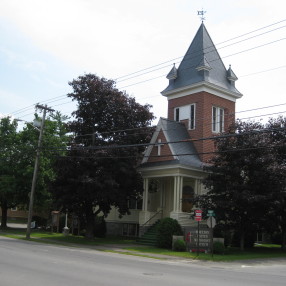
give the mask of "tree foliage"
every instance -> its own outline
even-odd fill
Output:
[[[1,221],[1,228],[7,228],[7,211],[9,207],[14,207],[17,202],[17,185],[16,181],[17,177],[17,173],[15,167],[19,158],[18,150],[19,138],[17,132],[17,122],[10,119],[10,117],[5,117],[0,120],[0,179],[0,205],[2,210]]]
[[[217,155],[213,157],[210,163],[206,168],[209,174],[204,182],[208,192],[203,195],[198,197],[198,204],[205,209],[214,209],[218,220],[223,227],[230,229],[234,229],[240,234],[240,248],[244,248],[244,237],[251,232],[258,231],[266,231],[274,227],[271,217],[271,213],[277,215],[277,211],[280,210],[280,214],[281,222],[285,216],[285,120],[280,118],[276,120],[271,120],[265,125],[255,122],[238,122],[225,134],[216,139]]]
[[[29,195],[33,174],[35,157],[39,134],[39,131],[34,128],[32,123],[27,122],[22,130],[17,130],[17,121],[7,117],[0,119],[0,201],[2,212],[1,228],[7,227],[7,212],[8,208],[19,206],[24,208],[28,205]],[[49,181],[53,179],[55,175],[52,168],[53,162],[55,158],[55,152],[51,147],[56,149],[65,145],[66,139],[63,134],[65,133],[63,123],[64,117],[58,112],[44,122],[46,126],[43,138],[43,150],[41,150],[40,167],[38,176],[35,200],[35,210],[39,211],[43,209],[47,209],[51,200],[47,187]],[[35,119],[41,120],[41,118],[35,113]]]
[[[116,207],[121,215],[128,213],[127,198],[134,198],[142,193],[142,180],[135,168],[145,147],[139,145],[135,147],[128,146],[123,148],[122,145],[141,144],[149,140],[149,130],[146,135],[146,129],[151,123],[153,115],[150,111],[150,105],[141,105],[125,93],[116,89],[114,81],[98,77],[92,74],[87,74],[76,79],[69,83],[74,90],[68,96],[77,102],[77,109],[72,113],[74,120],[69,122],[69,130],[75,135],[67,155],[58,159],[56,166],[58,176],[51,188],[58,206],[67,209],[81,217],[86,226],[86,233],[89,238],[93,236],[95,216],[101,213],[107,216],[112,206]]]
[[[171,249],[172,245],[173,235],[182,235],[183,233],[181,226],[178,222],[177,220],[170,218],[166,217],[161,220],[160,221],[158,225],[157,232],[157,246],[163,248]]]

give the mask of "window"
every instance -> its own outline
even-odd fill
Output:
[[[13,207],[12,209],[11,207],[11,211],[17,211],[18,210],[17,207]]]
[[[190,130],[196,129],[195,128],[195,112],[196,108],[195,103],[194,104],[188,105],[183,106],[175,108],[174,113],[174,117],[175,121],[180,122],[178,121],[188,120],[188,125]]]
[[[216,133],[219,133],[224,131],[224,109],[218,107],[214,107],[213,105],[212,112],[212,131]]]
[[[179,121],[180,119],[180,110],[181,109],[177,108],[175,110],[175,121]]]
[[[195,104],[191,104],[193,105],[190,105],[190,116],[189,125],[189,129],[193,130],[194,128],[195,130]]]
[[[139,234],[139,225],[137,224],[128,223],[124,223],[122,227],[122,235],[125,236],[138,236]]]
[[[129,209],[137,210],[141,210],[142,208],[142,199],[138,198],[139,199],[130,198],[132,199],[128,199],[128,205]]]

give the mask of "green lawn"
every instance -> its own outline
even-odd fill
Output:
[[[198,256],[197,253],[181,252],[176,252],[171,250],[163,249],[152,247],[139,247],[125,248],[126,250],[143,253],[149,253],[166,255],[187,258],[204,260],[223,261],[231,261],[249,259],[273,258],[280,257],[286,257],[286,252],[282,252],[279,245],[279,249],[276,244],[274,248],[269,247],[265,248],[259,247],[261,248],[256,247],[252,249],[248,249],[242,252],[237,248],[231,248],[227,249],[225,255],[214,254],[213,256],[210,254],[201,253],[200,252]]]
[[[112,244],[128,244],[136,242],[131,239],[122,238],[118,237],[96,238],[92,240],[89,240],[82,236],[75,236],[71,235],[65,236],[61,233],[53,233],[46,231],[36,230],[32,230],[31,234],[31,238],[35,240],[46,242],[51,241],[61,243],[69,243],[81,245],[89,245]],[[25,239],[26,229],[20,229],[8,228],[8,229],[0,231],[0,235],[14,238]]]
[[[118,237],[96,238],[92,240],[89,240],[82,236],[75,236],[71,235],[65,236],[60,233],[51,233],[46,231],[36,230],[32,230],[31,236],[31,240],[44,243],[49,243],[65,245],[75,245],[82,246],[80,245],[93,246],[105,244],[105,245],[112,244],[121,245],[122,251],[119,252],[131,255],[136,255],[150,257],[156,257],[156,255],[164,255],[180,257],[188,259],[212,260],[215,261],[231,261],[249,259],[257,259],[281,257],[286,257],[286,253],[281,250],[279,245],[265,244],[258,245],[252,249],[248,249],[242,252],[237,248],[228,248],[224,255],[213,254],[213,258],[211,254],[200,253],[198,256],[197,253],[181,252],[177,252],[170,250],[153,247],[141,246],[140,245],[133,247],[127,246],[127,244],[136,244],[136,240],[122,238]],[[9,228],[4,231],[0,231],[0,235],[20,239],[25,239],[26,229],[17,229]]]

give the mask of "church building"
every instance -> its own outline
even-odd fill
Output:
[[[205,176],[204,166],[213,155],[215,149],[214,142],[211,138],[227,129],[230,124],[235,120],[235,102],[243,95],[234,87],[237,78],[231,67],[226,69],[219,55],[203,22],[202,22],[179,67],[173,66],[167,76],[168,85],[161,93],[168,101],[168,118],[160,118],[150,143],[145,152],[144,157],[139,169],[144,181],[144,188],[142,210],[131,210],[131,215],[124,217],[126,232],[134,225],[139,226],[140,232],[152,225],[157,220],[166,217],[170,217],[178,220],[182,227],[189,227],[197,223],[189,217],[193,207],[191,200],[194,196],[201,194],[205,191],[202,182]],[[109,216],[107,221],[111,222]]]

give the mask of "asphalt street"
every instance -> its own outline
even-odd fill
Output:
[[[286,285],[286,259],[275,259],[263,262],[255,261],[248,263],[219,263],[177,259],[163,260],[132,256],[121,254],[104,252],[97,250],[49,245],[27,241],[23,241],[4,237],[0,237],[0,286],[13,286],[24,285],[35,286],[66,285],[73,286],[98,285],[102,286],[109,285],[124,286],[129,285],[168,286],[181,285],[196,286],[253,285]]]

